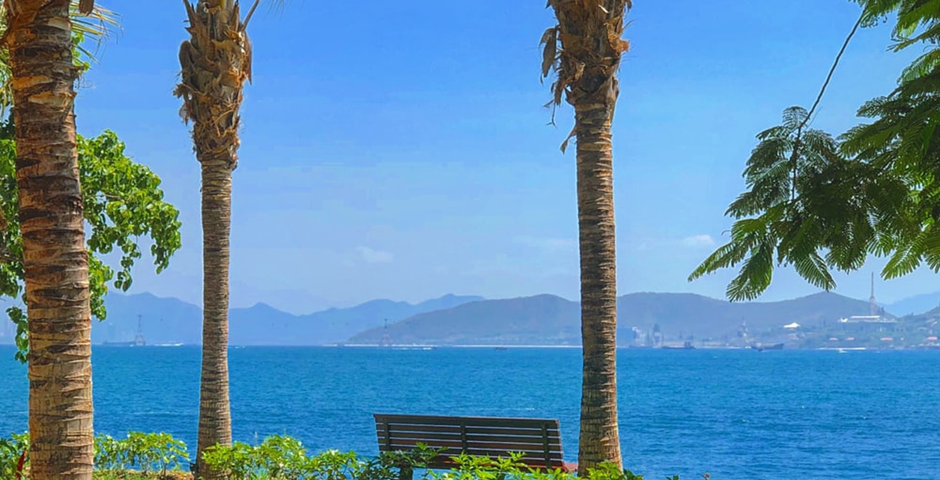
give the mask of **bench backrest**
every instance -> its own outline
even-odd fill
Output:
[[[493,457],[508,457],[508,452],[523,452],[522,462],[532,468],[543,469],[565,468],[558,420],[521,418],[477,417],[463,417],[374,414],[380,452],[407,451],[415,449],[418,443],[427,444],[430,448],[447,448],[427,466],[431,468],[451,468],[457,464],[450,458],[462,453]]]

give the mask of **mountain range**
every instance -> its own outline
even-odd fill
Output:
[[[382,325],[386,320],[390,323],[424,312],[446,309],[468,302],[483,300],[480,296],[446,295],[441,297],[416,304],[386,300],[374,300],[349,308],[334,308],[306,315],[295,315],[281,311],[269,305],[260,303],[248,308],[235,308],[230,311],[229,343],[233,345],[315,345],[339,343],[364,330]],[[172,298],[160,298],[148,293],[131,295],[109,294],[106,299],[107,319],[93,324],[92,343],[129,341],[134,339],[137,329],[138,314],[141,316],[141,330],[148,344],[201,344],[201,331],[202,313],[200,307]]]
[[[618,297],[618,339],[622,344],[633,340],[633,329],[648,331],[657,327],[666,338],[679,339],[693,337],[701,339],[733,338],[744,322],[749,329],[756,331],[778,328],[793,322],[806,326],[817,326],[853,315],[867,315],[870,310],[869,303],[831,293],[820,293],[787,301],[734,303],[693,294],[663,293],[635,293]],[[550,294],[524,298],[470,302],[445,310],[422,313],[383,328],[372,328],[349,338],[349,344],[377,344],[385,337],[397,344],[429,344],[438,345],[461,344],[506,345],[580,345],[580,306],[576,303]]]
[[[934,292],[932,293],[917,295],[897,301],[893,303],[882,304],[885,309],[899,316],[911,315],[924,313],[934,309],[940,306],[940,292]]]
[[[386,300],[375,300],[348,308],[334,308],[306,315],[293,315],[262,303],[246,308],[232,309],[230,313],[230,345],[276,345],[377,344],[387,339],[397,344],[534,344],[577,345],[580,340],[579,303],[546,294],[530,297],[490,300],[477,296],[448,295],[416,304]],[[793,322],[813,327],[851,315],[863,315],[869,312],[869,303],[831,293],[822,293],[785,301],[735,303],[693,294],[661,293],[634,293],[618,297],[618,338],[624,342],[632,339],[632,329],[649,331],[657,325],[666,337],[676,338],[719,339],[733,337],[744,322],[752,330],[779,328]],[[174,298],[160,298],[148,293],[126,295],[111,293],[106,300],[108,319],[93,323],[92,343],[129,341],[134,339],[141,315],[141,330],[148,344],[201,344],[201,308]],[[922,296],[888,305],[888,311],[895,314],[894,306],[915,310],[921,303],[931,308],[940,302],[940,292],[935,297]],[[0,343],[12,343],[11,328],[0,328]]]

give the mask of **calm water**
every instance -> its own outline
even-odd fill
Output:
[[[619,356],[620,421],[624,456],[629,467],[654,479],[678,472],[686,480],[710,471],[715,479],[940,479],[940,352],[848,352],[782,351],[778,352],[622,350]],[[547,417],[560,419],[566,455],[575,460],[580,380],[580,349],[439,349],[431,351],[317,348],[237,348],[230,351],[232,413],[235,439],[252,442],[269,434],[284,433],[297,437],[314,450],[332,448],[377,453],[372,412]],[[96,348],[94,352],[95,424],[98,431],[122,436],[128,429],[171,432],[193,448],[197,421],[199,349],[191,347]],[[12,361],[13,348],[0,347],[0,434],[27,429],[27,387],[25,368]]]

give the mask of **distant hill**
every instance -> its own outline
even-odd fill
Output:
[[[884,308],[899,316],[915,314],[922,314],[940,306],[940,292],[918,295],[903,299],[893,303],[885,304]]]
[[[773,302],[731,302],[693,294],[641,293],[626,295],[619,298],[618,305],[619,324],[623,327],[637,326],[644,327],[658,323],[661,329],[668,332],[714,337],[736,332],[742,322],[746,322],[749,328],[764,329],[778,327],[794,322],[808,326],[818,325],[824,322],[834,322],[840,318],[855,315],[866,315],[870,313],[870,306],[868,302],[842,296],[834,293],[824,292],[789,300]]]
[[[580,344],[580,304],[552,295],[487,301],[477,296],[447,295],[414,305],[390,300],[374,300],[351,308],[331,309],[306,315],[292,315],[265,304],[257,304],[249,308],[233,309],[230,314],[230,344],[235,345],[317,345],[343,342],[377,344],[385,334],[384,319],[389,321],[387,333],[395,343],[466,344]],[[811,326],[850,315],[868,314],[868,303],[827,292],[782,302],[733,303],[693,294],[635,293],[620,297],[618,302],[620,338],[624,342],[632,338],[631,326],[646,330],[657,324],[667,338],[692,335],[697,339],[733,337],[744,320],[752,330],[778,327],[793,322]],[[93,322],[92,343],[133,340],[137,327],[137,315],[143,315],[143,334],[149,344],[183,343],[201,344],[201,311],[199,307],[174,298],[161,298],[145,293],[133,295],[110,294],[106,301],[109,315],[105,322]],[[10,335],[1,335],[0,343],[11,343]]]
[[[446,295],[442,297],[413,305],[408,303],[388,300],[376,300],[352,307],[340,309],[335,308],[306,315],[293,315],[262,303],[247,308],[231,309],[230,314],[230,345],[314,345],[340,342],[360,331],[383,325],[386,318],[390,323],[428,311],[448,308],[483,299],[477,296]],[[199,307],[174,298],[160,298],[148,293],[131,295],[109,294],[106,300],[108,318],[103,322],[93,322],[92,341],[96,344],[106,341],[133,341],[137,328],[137,316],[142,315],[143,334],[149,344],[183,343],[188,344],[201,344],[201,329],[202,313]]]
[[[388,300],[374,300],[353,307],[340,309],[336,308],[301,316],[297,316],[282,312],[264,304],[259,304],[246,309],[232,309],[230,316],[230,345],[312,345],[338,343],[363,330],[384,325],[385,319],[392,323],[414,315],[434,310],[450,308],[470,302],[481,301],[483,297],[473,296],[446,295],[439,298],[430,300],[413,305],[406,302],[399,302]]]
[[[396,344],[483,344],[488,345],[539,344],[563,344],[576,345],[580,343],[580,304],[550,294],[505,300],[486,300],[469,303],[448,309],[419,314],[383,328],[374,328],[355,335],[347,341],[352,344],[378,344],[385,334]],[[780,302],[733,303],[693,294],[649,293],[634,293],[618,298],[618,337],[622,342],[632,338],[629,332],[632,327],[648,329],[657,324],[667,337],[693,335],[697,338],[718,338],[735,335],[741,323],[746,321],[749,328],[762,329],[778,327],[794,322],[809,326],[835,321],[844,316],[867,314],[869,303],[830,293],[822,293]]]
[[[110,293],[106,298],[105,303],[108,316],[104,321],[100,322],[95,319],[92,323],[92,344],[98,344],[106,341],[117,342],[134,340],[137,329],[138,315],[142,315],[141,320],[144,336],[149,344],[179,343],[201,343],[201,323],[202,313],[200,307],[175,298],[161,298],[148,293],[129,295]]]
[[[532,343],[555,344],[571,344],[579,339],[579,304],[548,294],[531,297],[511,299],[478,301],[447,309],[429,312],[413,316],[397,323],[389,325],[387,330],[381,327],[368,330],[350,338],[348,343],[359,344],[377,344],[387,333],[395,343],[405,344],[416,343],[445,344],[527,344]]]

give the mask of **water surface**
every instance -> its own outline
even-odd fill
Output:
[[[629,468],[654,480],[675,473],[691,480],[708,471],[717,479],[940,479],[940,352],[834,352],[830,351],[636,350],[621,350],[618,357],[619,410],[623,454]],[[313,451],[332,448],[376,454],[373,412],[458,415],[485,415],[559,418],[567,457],[576,460],[580,375],[580,349],[469,349],[399,350],[354,348],[234,348],[230,350],[233,433],[237,440],[253,442],[275,432],[299,437]],[[129,430],[170,432],[195,449],[200,351],[197,347],[94,347],[95,430],[118,436]],[[25,368],[12,360],[13,347],[0,348],[0,434],[27,429],[27,384]]]

